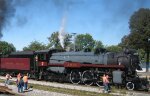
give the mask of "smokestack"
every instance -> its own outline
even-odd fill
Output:
[[[12,0],[0,0],[0,40],[3,35],[2,32],[3,28],[7,25],[8,22],[9,24],[9,18],[14,16],[15,10],[13,6],[12,5]]]

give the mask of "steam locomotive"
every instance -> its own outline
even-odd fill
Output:
[[[130,90],[137,89],[141,88],[146,89],[148,84],[145,80],[143,84],[143,82],[137,75],[136,70],[140,70],[141,69],[139,65],[139,59],[138,55],[135,50],[133,50],[127,49],[122,52],[109,52],[103,49],[98,49],[94,52],[91,52],[88,50],[73,52],[66,52],[62,50],[51,49],[49,50],[31,51],[13,52],[7,57],[1,57],[0,60],[0,74],[2,75],[6,73],[10,73],[14,76],[18,74],[18,72],[24,73],[28,73],[28,74],[30,78],[39,79],[37,80],[42,79],[50,81],[55,81],[64,82],[68,81],[74,84],[78,84],[81,83],[86,85],[90,85],[97,84],[99,87],[102,83],[101,76],[105,73],[109,74],[110,78],[112,84],[120,84],[125,86]]]

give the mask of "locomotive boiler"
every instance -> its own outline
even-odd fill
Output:
[[[140,67],[139,64],[139,59],[138,55],[135,51],[129,52],[126,51],[117,53],[118,52],[105,52],[101,51],[97,53],[92,52],[88,52],[83,51],[79,52],[63,52],[53,53],[49,60],[49,63],[52,64],[64,64],[66,62],[74,62],[79,63],[83,65],[87,65],[86,64],[93,66],[91,65],[103,65],[104,67],[111,66],[119,65],[122,66],[122,65],[126,68],[128,72],[133,72]],[[116,67],[117,69],[117,66]]]

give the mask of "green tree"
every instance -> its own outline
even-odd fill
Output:
[[[146,55],[144,50],[142,49],[138,49],[137,51],[139,55],[140,59],[141,60],[143,61],[141,62],[145,62],[145,55]]]
[[[104,48],[104,46],[101,41],[96,41],[95,39],[94,49],[99,48]]]
[[[49,48],[54,48],[61,49],[62,48],[60,42],[59,37],[58,39],[59,32],[53,32],[50,37],[48,37],[49,42],[48,45]]]
[[[42,50],[47,49],[46,45],[37,41],[34,41],[29,44],[31,45],[27,45],[29,46],[23,48],[24,51],[31,51]]]
[[[9,43],[5,41],[0,41],[0,54],[1,52],[2,56],[6,56],[12,52],[16,51],[16,49],[13,44]]]
[[[121,45],[126,44],[133,48],[138,49],[143,49],[147,54],[146,59],[147,59],[146,63],[147,62],[146,66],[147,70],[145,71],[148,71],[149,63],[148,65],[149,59],[149,54],[150,46],[150,42],[147,41],[150,39],[150,9],[141,8],[132,15],[129,22],[130,34],[127,36],[123,38],[121,44],[123,44]]]
[[[110,45],[112,46],[107,46],[106,49],[107,50],[111,52],[118,52],[122,51],[122,47],[121,47],[117,45]]]
[[[122,40],[121,38],[121,43],[117,45],[119,45],[121,47],[126,47],[130,46],[129,43],[129,38],[128,40],[129,36],[128,35],[124,35],[126,36],[123,36]]]
[[[65,50],[68,46],[69,47],[70,44],[72,44],[71,40],[72,36],[73,35],[67,34],[65,35],[64,44],[64,48]]]
[[[147,45],[149,45],[148,42],[148,38],[150,38],[150,9],[146,9],[142,8],[140,9],[132,15],[129,22],[130,34],[123,37],[121,43],[119,44],[122,44],[124,46],[129,46],[136,49],[142,49],[146,50],[147,49]]]
[[[92,50],[94,47],[95,42],[93,38],[90,34],[86,33],[87,34],[81,34],[77,35],[75,39],[75,43],[76,49],[81,50],[88,48]]]
[[[59,32],[53,32],[50,37],[48,37],[49,42],[48,45],[49,48],[64,49],[63,48],[60,43],[60,41],[58,37],[59,36]],[[71,44],[71,40],[69,39],[71,39],[71,35],[67,34],[66,33],[64,40],[64,48],[65,50],[67,46]]]

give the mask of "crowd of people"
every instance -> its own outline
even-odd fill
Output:
[[[18,92],[20,93],[24,93],[27,89],[28,91],[28,78],[27,74],[22,75],[20,72],[17,76],[16,84],[18,88]],[[11,75],[10,74],[6,74],[5,78],[6,76],[5,85],[5,86],[9,85],[10,81],[10,79],[12,79]]]

